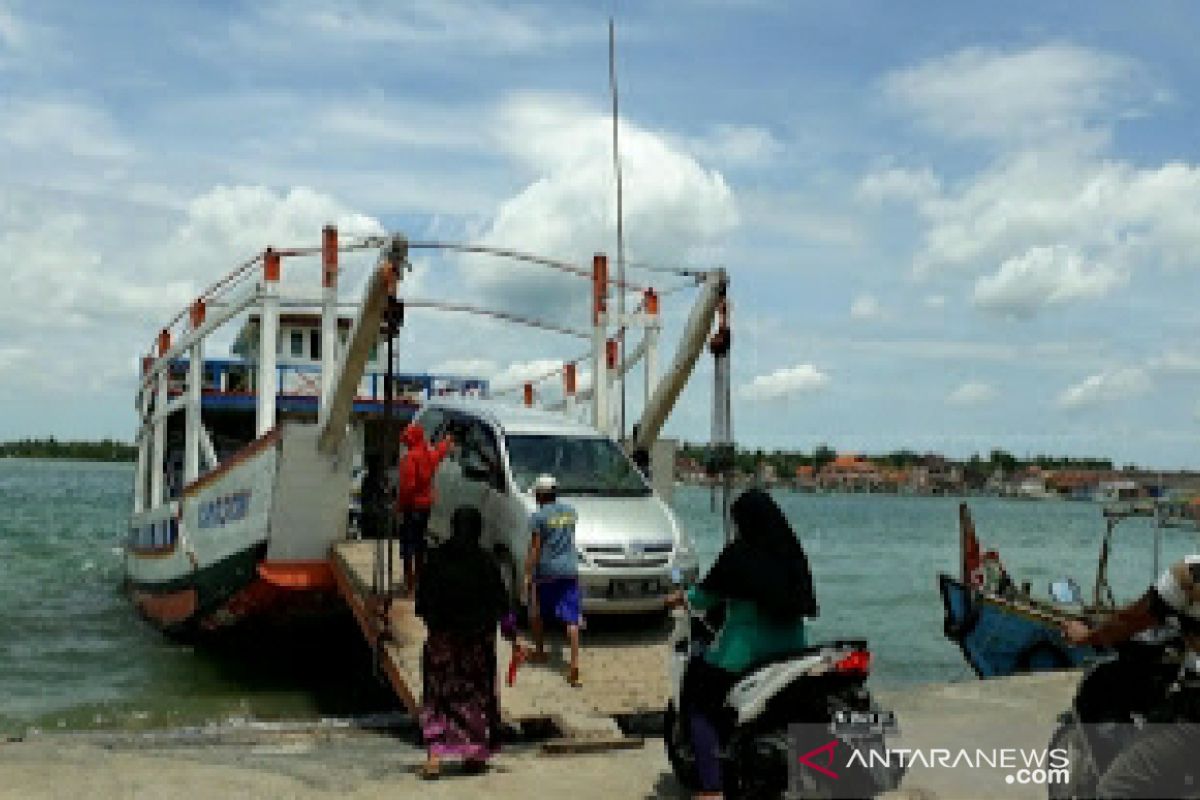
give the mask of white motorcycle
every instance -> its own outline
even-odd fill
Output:
[[[720,755],[724,795],[731,798],[803,798],[868,797],[898,787],[904,770],[898,764],[887,766],[884,735],[895,728],[894,716],[875,705],[865,685],[871,659],[865,640],[840,640],[815,645],[758,666],[742,676],[725,697],[725,709],[733,723],[733,731]],[[689,723],[690,709],[683,706],[682,686],[692,660],[703,655],[715,637],[714,626],[690,607],[676,610],[668,658],[672,694],[663,723],[666,752],[676,778],[691,791],[700,787]]]

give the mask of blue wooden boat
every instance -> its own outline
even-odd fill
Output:
[[[943,573],[939,575],[939,587],[945,610],[944,633],[959,647],[968,663],[980,678],[1080,667],[1101,653],[1095,648],[1068,644],[1060,633],[1063,622],[1074,619],[1091,623],[1115,607],[1105,577],[1113,523],[1111,519],[1102,548],[1100,568],[1093,605],[1083,605],[1075,581],[1061,581],[1051,585],[1053,599],[1049,601],[1032,598],[1028,583],[1018,587],[1011,579],[994,551],[982,551],[966,503],[960,505],[960,574],[956,577]]]

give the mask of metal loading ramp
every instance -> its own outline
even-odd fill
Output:
[[[547,664],[524,664],[518,672],[514,687],[503,684],[503,673],[510,656],[510,645],[499,638],[497,660],[500,669],[501,711],[506,723],[522,731],[546,732],[545,753],[567,753],[640,746],[641,739],[623,735],[616,719],[661,714],[665,709],[669,692],[666,672],[668,621],[603,620],[584,630],[581,657],[582,687],[570,687],[565,680],[566,647],[560,636],[548,635],[547,648],[550,658]],[[414,613],[413,603],[396,595],[388,604],[387,592],[379,589],[379,574],[387,574],[387,565],[375,562],[387,559],[387,547],[391,547],[392,563],[398,567],[402,560],[397,542],[349,541],[334,544],[330,557],[339,592],[351,609],[366,639],[378,656],[383,674],[402,703],[415,717],[421,698],[421,656],[426,630]]]

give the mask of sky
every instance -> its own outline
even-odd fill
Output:
[[[267,246],[317,245],[322,224],[335,222],[344,236],[379,233],[511,247],[587,265],[595,251],[616,252],[607,52],[607,18],[616,17],[626,251],[630,263],[727,269],[731,279],[735,436],[744,446],[878,452],[905,447],[962,456],[1000,446],[1017,454],[1093,455],[1164,468],[1200,467],[1200,154],[1198,96],[1200,7],[1192,3],[1020,2],[989,4],[679,0],[502,3],[495,0],[310,0],[184,3],[0,0],[0,332],[0,436],[133,437],[136,361],[162,325],[209,283]],[[582,354],[583,341],[414,308],[401,338],[402,368],[478,373],[507,388]],[[479,304],[583,329],[589,323],[587,282],[528,266],[416,251],[403,296]],[[711,423],[712,365],[705,357],[668,424],[668,434],[703,442]],[[695,294],[673,277],[630,270],[664,292],[664,366]],[[316,265],[285,262],[285,281],[316,286]],[[360,286],[367,264],[349,258],[342,284],[349,296]],[[642,386],[629,386],[628,417],[640,411]],[[539,399],[554,400],[553,379],[539,386]]]

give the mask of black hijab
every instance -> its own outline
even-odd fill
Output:
[[[495,560],[479,546],[483,520],[477,508],[461,507],[454,511],[451,520],[452,535],[445,543],[430,552],[416,594],[415,613],[423,619],[430,630],[461,632],[485,631],[493,628],[508,607],[508,597]]]
[[[773,499],[764,490],[754,488],[743,492],[732,505],[731,514],[737,525],[738,536],[724,548],[699,586],[706,591],[724,598],[752,601],[769,617],[782,620],[817,616],[818,610],[811,574],[806,554],[785,516]]]

